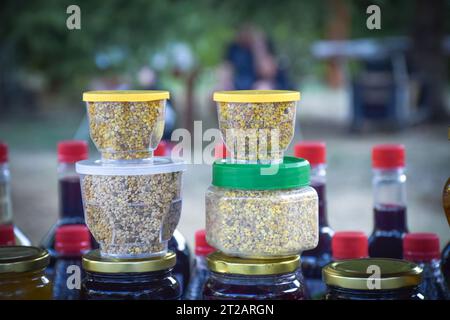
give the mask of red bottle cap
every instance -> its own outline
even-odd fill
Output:
[[[63,254],[67,254],[80,255],[86,251],[91,249],[91,238],[89,230],[86,226],[81,224],[75,225],[65,225],[60,227],[56,230],[55,239],[55,249],[58,253]]]
[[[206,233],[204,229],[202,229],[195,232],[195,254],[198,256],[204,256],[208,255],[213,252],[217,250],[216,249],[208,244],[206,240]]]
[[[59,163],[74,163],[78,161],[88,159],[88,145],[86,141],[80,140],[67,140],[65,141],[60,141],[57,146],[58,158]]]
[[[295,157],[303,158],[307,160],[313,166],[327,163],[326,162],[326,146],[325,142],[319,141],[302,141],[304,142],[297,143],[294,147],[294,153]]]
[[[14,228],[13,224],[3,224],[1,225],[0,226],[0,245],[15,245],[15,241]]]
[[[224,143],[220,143],[215,145],[214,153],[214,157],[217,159],[225,159],[231,156],[230,155],[230,154]]]
[[[405,166],[405,150],[404,145],[398,144],[381,144],[373,147],[372,154],[372,164],[373,168],[380,169],[393,169]]]
[[[368,257],[368,239],[364,232],[354,231],[342,231],[335,233],[332,239],[332,251],[333,259],[337,260],[350,259],[355,259]]]
[[[0,142],[0,163],[4,163],[8,162],[8,145],[6,143]]]
[[[439,239],[437,235],[433,233],[410,233],[406,234],[403,240],[403,251],[404,259],[415,262],[427,262],[436,259],[440,259],[440,248]]]
[[[153,152],[153,155],[156,156],[164,156],[166,155],[168,150],[168,143],[164,141],[160,141],[160,142],[157,147]]]

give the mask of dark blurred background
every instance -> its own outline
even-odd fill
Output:
[[[202,120],[203,129],[217,127],[216,112],[211,96],[213,90],[265,88],[301,90],[295,141],[303,139],[324,139],[328,146],[329,174],[329,212],[331,223],[337,230],[360,229],[368,232],[372,229],[370,151],[373,144],[383,142],[405,143],[407,150],[408,175],[409,223],[411,231],[432,231],[440,234],[442,242],[448,241],[449,234],[441,203],[443,185],[450,174],[448,136],[449,114],[450,0],[351,1],[347,0],[301,1],[263,1],[215,0],[181,1],[145,0],[73,1],[49,0],[35,1],[5,1],[0,2],[0,139],[10,144],[15,221],[37,242],[57,216],[56,163],[56,144],[58,140],[74,138],[89,139],[84,106],[81,99],[82,91],[94,89],[170,89],[172,97],[167,118],[167,138],[175,127],[193,128],[193,120]],[[210,182],[210,166],[191,165],[185,177],[184,206],[180,227],[190,240],[195,230],[204,224],[204,192]],[[68,30],[66,8],[74,3],[81,9],[81,30]],[[381,29],[367,29],[367,6],[377,4],[381,10]],[[95,147],[91,145],[92,157],[96,157]]]

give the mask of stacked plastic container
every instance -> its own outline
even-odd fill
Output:
[[[185,165],[182,161],[174,160],[168,157],[154,157],[153,152],[157,147],[163,135],[165,105],[170,93],[166,91],[92,91],[83,93],[83,99],[86,103],[91,137],[101,155],[101,159],[80,161],[76,165],[77,172],[80,176],[86,224],[100,246],[100,255],[105,258],[136,259],[166,256],[168,249],[168,243],[179,221],[181,210],[181,189],[182,173],[185,169]]]
[[[278,264],[283,265],[283,261],[317,246],[318,240],[318,197],[316,192],[310,185],[310,166],[307,160],[293,157],[285,157],[284,153],[294,136],[295,126],[296,104],[300,97],[300,93],[295,91],[275,90],[216,91],[213,98],[217,102],[219,126],[226,149],[219,147],[217,149],[224,159],[216,160],[213,164],[213,176],[212,183],[206,194],[206,238],[209,244],[219,250],[219,254],[209,256],[208,263],[214,273],[221,273],[226,269],[231,270],[231,266],[217,269],[217,265],[225,265],[228,258],[234,258],[233,265],[241,263],[247,267],[249,263],[265,269],[262,274],[273,275],[272,271],[278,268]],[[210,283],[207,294],[217,285]],[[295,266],[290,272],[297,272],[298,257]],[[223,259],[219,263],[213,259]]]

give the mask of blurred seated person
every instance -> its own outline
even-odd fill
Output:
[[[228,46],[225,58],[226,62],[219,70],[219,80],[223,89],[230,90],[236,90],[257,89],[261,90],[274,89],[291,89],[292,87],[288,81],[286,73],[280,66],[276,59],[274,49],[272,44],[263,33],[252,26],[246,25],[239,30],[235,40]]]

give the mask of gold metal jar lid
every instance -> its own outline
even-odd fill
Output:
[[[100,251],[98,249],[89,252],[82,257],[82,266],[86,271],[102,273],[138,273],[159,271],[171,268],[176,265],[176,255],[170,250],[165,256],[161,257],[142,259],[124,259],[105,257],[101,256]]]
[[[342,288],[358,290],[380,290],[397,289],[416,286],[421,283],[422,275],[422,268],[415,264],[404,260],[369,258],[357,259],[337,261],[329,264],[323,268],[322,273],[324,282],[328,285]]]
[[[83,93],[83,101],[92,102],[142,102],[169,99],[171,94],[167,91],[147,90],[110,90],[108,91],[88,91]]]
[[[0,273],[17,273],[35,271],[43,269],[47,267],[49,263],[49,253],[45,250],[36,247],[26,246],[0,246]]]
[[[281,274],[293,272],[300,267],[300,256],[298,255],[274,259],[246,259],[227,256],[220,252],[214,252],[207,257],[207,261],[209,269],[214,272],[219,273],[246,275],[268,275]]]

